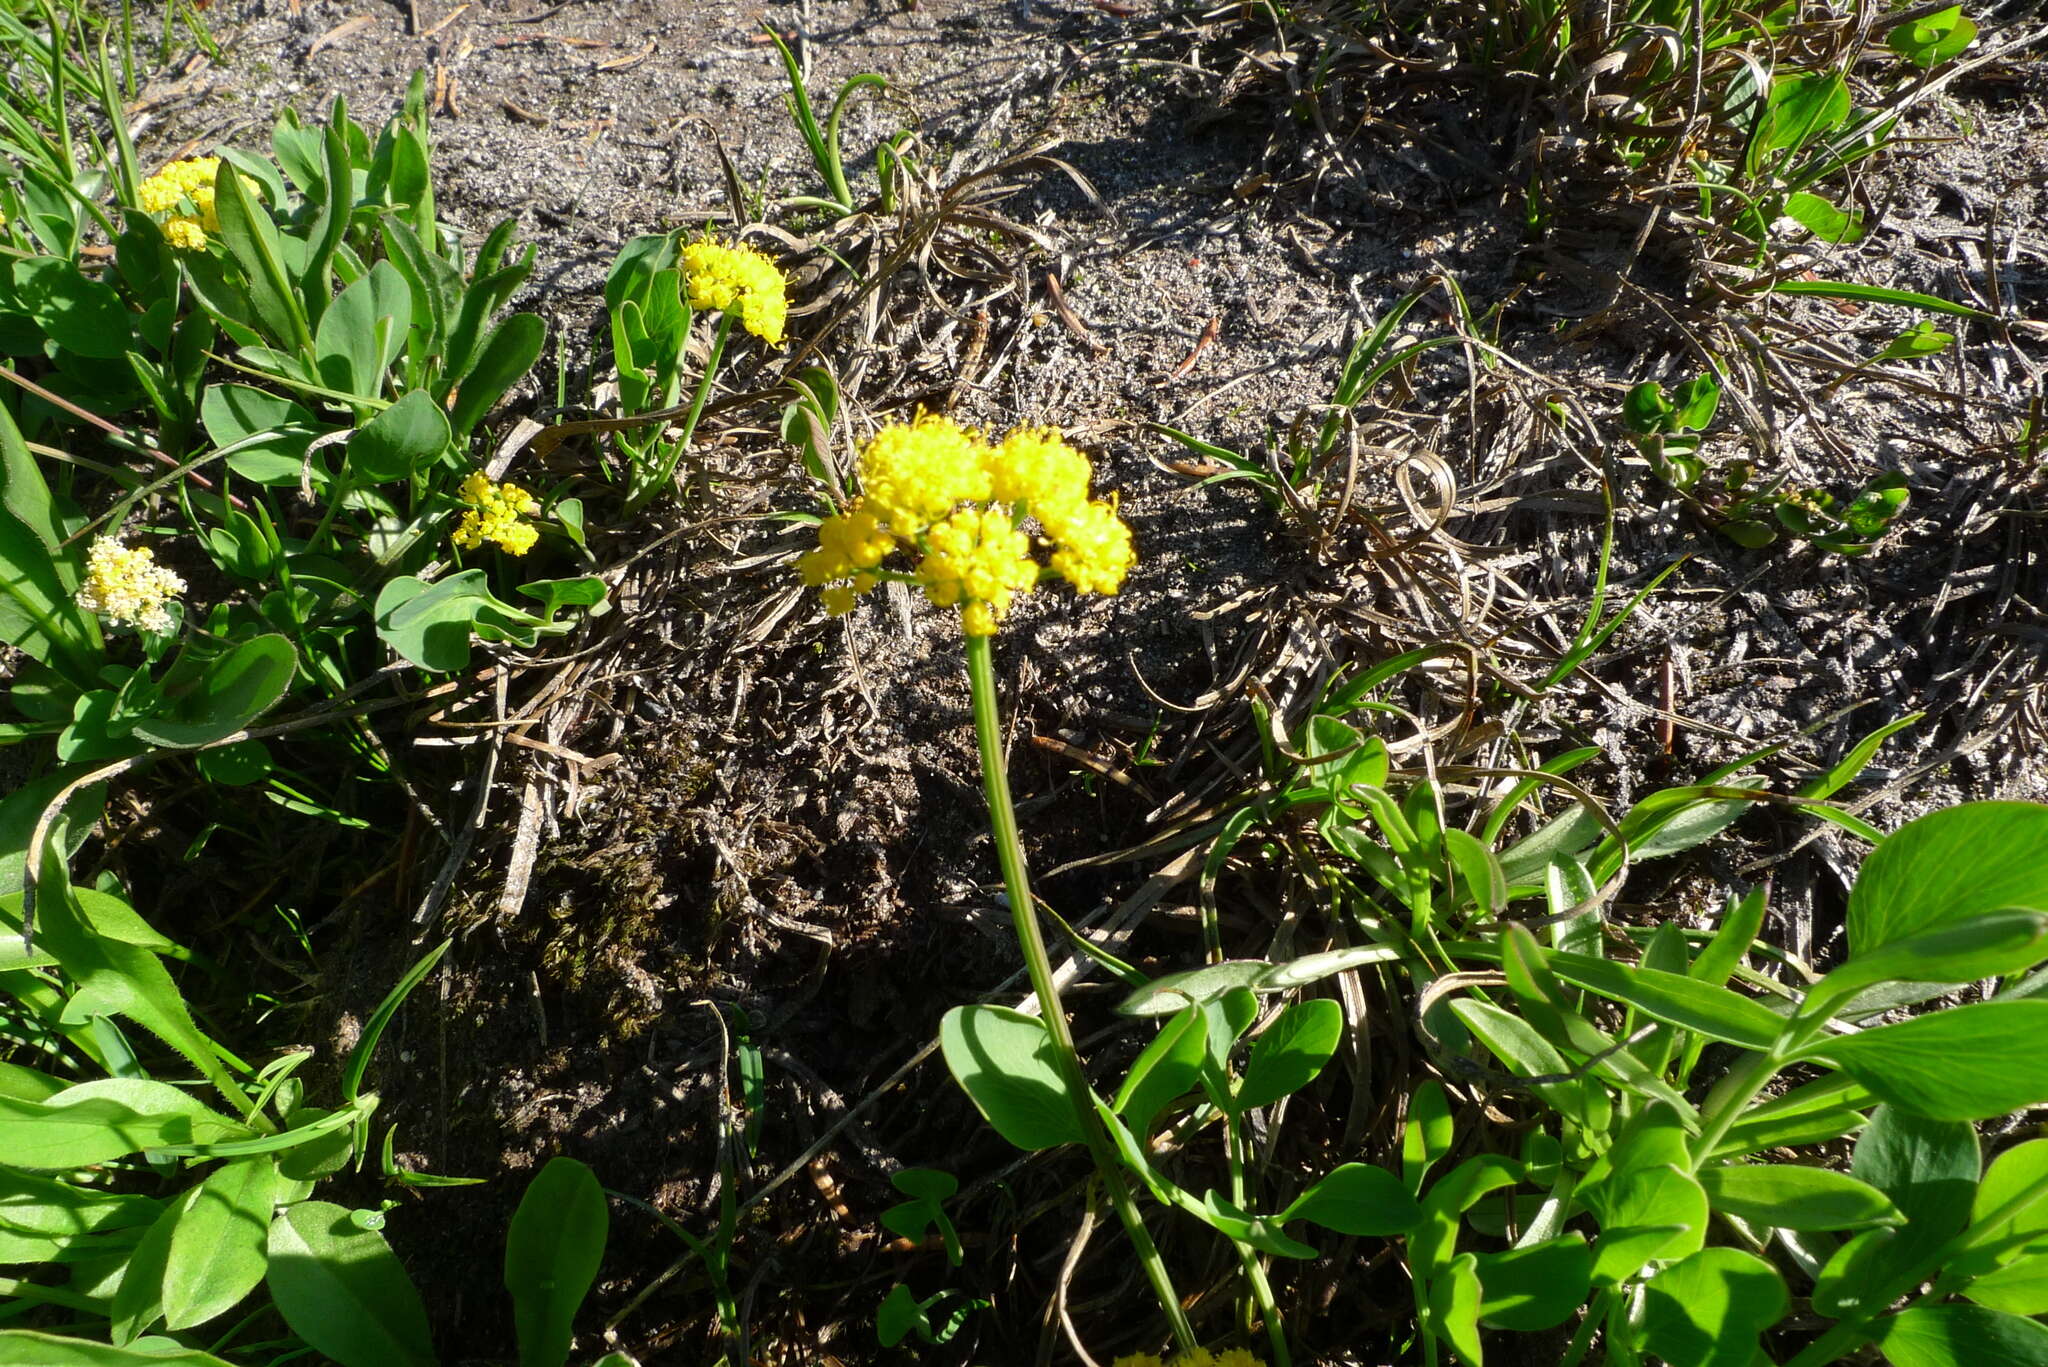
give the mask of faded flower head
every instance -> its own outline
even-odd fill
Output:
[[[100,537],[90,548],[85,579],[75,596],[79,607],[104,617],[113,625],[131,625],[158,635],[171,631],[175,624],[167,608],[168,602],[187,588],[181,576],[156,564],[152,550],[147,547],[126,548],[117,537]]]
[[[469,505],[451,536],[452,543],[460,549],[476,549],[487,541],[494,542],[509,555],[522,556],[536,544],[539,532],[528,519],[540,515],[541,507],[528,491],[511,482],[494,483],[480,470],[467,476],[460,489],[460,498]]]
[[[1111,499],[1090,501],[1091,463],[1053,428],[1018,428],[996,445],[944,416],[924,415],[880,429],[862,452],[859,469],[862,498],[819,526],[819,546],[798,561],[805,584],[822,588],[825,606],[834,616],[849,610],[856,596],[890,575],[883,562],[900,546],[917,558],[912,573],[894,577],[918,583],[933,603],[961,609],[963,632],[976,637],[993,634],[1019,594],[1032,591],[1047,572],[1066,579],[1079,593],[1116,594],[1135,560],[1130,534]],[[1051,549],[1048,566],[1035,561],[1026,519],[1035,519]]]
[[[786,279],[766,254],[747,246],[726,246],[708,238],[685,246],[683,253],[689,303],[694,310],[737,311],[743,327],[765,342],[777,346],[782,343],[787,312]]]

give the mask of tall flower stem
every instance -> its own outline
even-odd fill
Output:
[[[1001,867],[1015,931],[1042,1016],[1054,1046],[1054,1058],[1101,1181],[1125,1229],[1182,1352],[1191,1352],[1198,1346],[1163,1261],[1144,1224],[1111,1141],[1094,1107],[1093,1097],[1058,992],[1033,901],[1008,781],[1001,735],[990,636],[967,635],[965,647],[979,751],[992,835]]]
[[[702,374],[678,438],[670,445],[665,456],[656,456],[660,468],[652,470],[637,462],[629,477],[628,512],[646,506],[662,489],[669,487],[678,463],[691,444],[733,327],[734,313],[728,309],[721,315]]]

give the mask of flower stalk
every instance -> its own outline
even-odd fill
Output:
[[[1054,1058],[1101,1181],[1137,1255],[1181,1351],[1190,1353],[1198,1347],[1167,1269],[1142,1220],[1111,1141],[1095,1111],[1092,1090],[1082,1066],[1062,1004],[1033,901],[1007,777],[989,636],[968,634],[964,639],[976,732],[991,829],[1016,934],[1043,1020],[1053,1043]]]
[[[669,487],[682,455],[689,449],[734,325],[734,313],[726,312],[721,315],[701,377],[694,393],[679,436],[669,446],[655,469],[635,463],[626,506],[628,512],[642,508],[661,491]]]

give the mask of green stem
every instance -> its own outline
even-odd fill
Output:
[[[1233,1241],[1259,1314],[1264,1321],[1273,1353],[1272,1367],[1291,1367],[1291,1355],[1287,1344],[1284,1326],[1265,1271],[1255,1249],[1237,1240]],[[1241,1210],[1248,1209],[1245,1174],[1247,1149],[1240,1113],[1225,1109],[1227,1154],[1233,1203]],[[1248,1312],[1245,1318],[1245,1328],[1248,1334],[1252,1328]]]
[[[1135,1204],[1113,1146],[1093,1106],[1092,1094],[1059,996],[1046,946],[1038,925],[1008,781],[1001,734],[990,637],[966,635],[965,652],[991,832],[1002,871],[1014,927],[1066,1091],[1100,1177],[1182,1352],[1193,1352],[1198,1346],[1166,1267]]]
[[[1715,1148],[1754,1098],[1780,1070],[1782,1063],[1777,1053],[1755,1054],[1744,1060],[1723,1082],[1727,1092],[1709,1098],[1710,1109],[1704,1119],[1702,1132],[1691,1148],[1694,1171],[1704,1166]]]
[[[636,467],[632,474],[636,487],[630,489],[625,509],[630,512],[639,510],[661,490],[669,486],[680,459],[691,443],[733,327],[733,314],[729,309],[722,314],[704,369],[684,422],[681,434],[672,445],[657,474],[642,481],[646,467]]]
[[[1612,1290],[1602,1290],[1597,1294],[1589,1307],[1585,1311],[1581,1322],[1560,1360],[1559,1367],[1577,1367],[1591,1347],[1594,1334],[1604,1319],[1613,1294]]]
[[[1416,1312],[1416,1324],[1421,1340],[1424,1367],[1437,1367],[1438,1360],[1436,1336],[1432,1327],[1432,1318],[1429,1311],[1427,1282],[1420,1269],[1411,1268],[1411,1289]]]

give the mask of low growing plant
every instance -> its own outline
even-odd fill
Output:
[[[1711,527],[1740,546],[1759,549],[1788,534],[1837,555],[1856,556],[1870,552],[1908,504],[1905,477],[1894,472],[1876,476],[1841,504],[1826,489],[1793,487],[1786,476],[1759,482],[1749,461],[1710,462],[1701,455],[1702,431],[1711,423],[1718,405],[1721,387],[1712,377],[1701,374],[1669,394],[1655,381],[1640,383],[1629,392],[1622,410],[1624,426],[1656,475]]]

